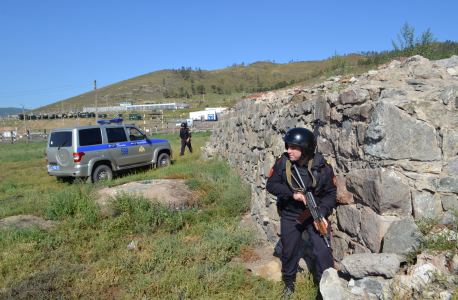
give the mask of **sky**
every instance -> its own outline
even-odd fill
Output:
[[[93,82],[97,79],[97,88],[159,70],[185,67],[200,68],[206,70],[222,69],[235,63],[250,63],[269,60],[278,63],[287,63],[292,60],[297,61],[323,60],[334,55],[336,50],[340,55],[371,50],[377,51],[392,50],[392,39],[396,39],[401,27],[407,22],[415,29],[415,37],[430,28],[439,41],[451,40],[458,41],[458,31],[455,24],[458,1],[390,1],[370,1],[364,0],[342,1],[274,0],[254,1],[246,0],[216,1],[196,0],[192,1],[100,0],[59,1],[49,0],[1,0],[0,8],[0,107],[23,107],[33,109],[75,96],[93,90]]]

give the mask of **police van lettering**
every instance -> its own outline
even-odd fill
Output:
[[[117,147],[125,147],[136,146],[140,144],[149,144],[164,143],[168,143],[168,141],[166,140],[152,140],[148,139],[148,140],[134,142],[120,143],[109,144],[95,145],[79,147],[77,148],[77,152],[84,152],[97,150],[112,149],[114,149],[108,146],[110,145],[114,145]]]

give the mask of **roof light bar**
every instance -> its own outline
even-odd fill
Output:
[[[109,120],[101,120],[96,123],[98,123],[102,125],[105,124],[113,124],[122,123],[123,121],[123,119],[113,119]]]

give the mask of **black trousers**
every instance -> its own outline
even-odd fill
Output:
[[[281,222],[281,239],[282,251],[281,255],[282,269],[282,274],[285,276],[291,276],[296,274],[299,260],[299,251],[302,237],[302,233],[306,230],[310,236],[313,244],[313,254],[315,255],[316,263],[316,269],[319,282],[321,279],[322,273],[329,268],[334,268],[334,261],[332,253],[332,248],[328,248],[323,238],[315,228],[313,224],[313,218],[311,217],[306,220],[302,225],[296,222],[298,214],[283,210],[280,222]],[[328,230],[330,233],[330,225],[328,222]]]
[[[191,144],[191,140],[190,139],[188,143],[186,140],[187,139],[181,139],[181,151],[180,155],[184,155],[185,147],[188,146],[188,148],[191,153],[193,152]]]

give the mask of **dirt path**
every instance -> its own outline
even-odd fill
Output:
[[[281,281],[281,263],[279,255],[275,252],[274,248],[267,240],[264,236],[260,236],[260,240],[256,245],[242,249],[242,253],[240,257],[235,258],[229,263],[237,263],[243,265],[248,271],[274,281]],[[256,230],[256,227],[250,213],[248,213],[241,219],[241,225]]]
[[[52,221],[46,221],[39,217],[38,217],[31,215],[17,215],[15,216],[11,216],[0,220],[0,228],[5,228],[10,226],[14,226],[17,229],[28,228],[33,226],[37,226],[39,228],[43,230],[47,230],[51,228],[52,226]]]

